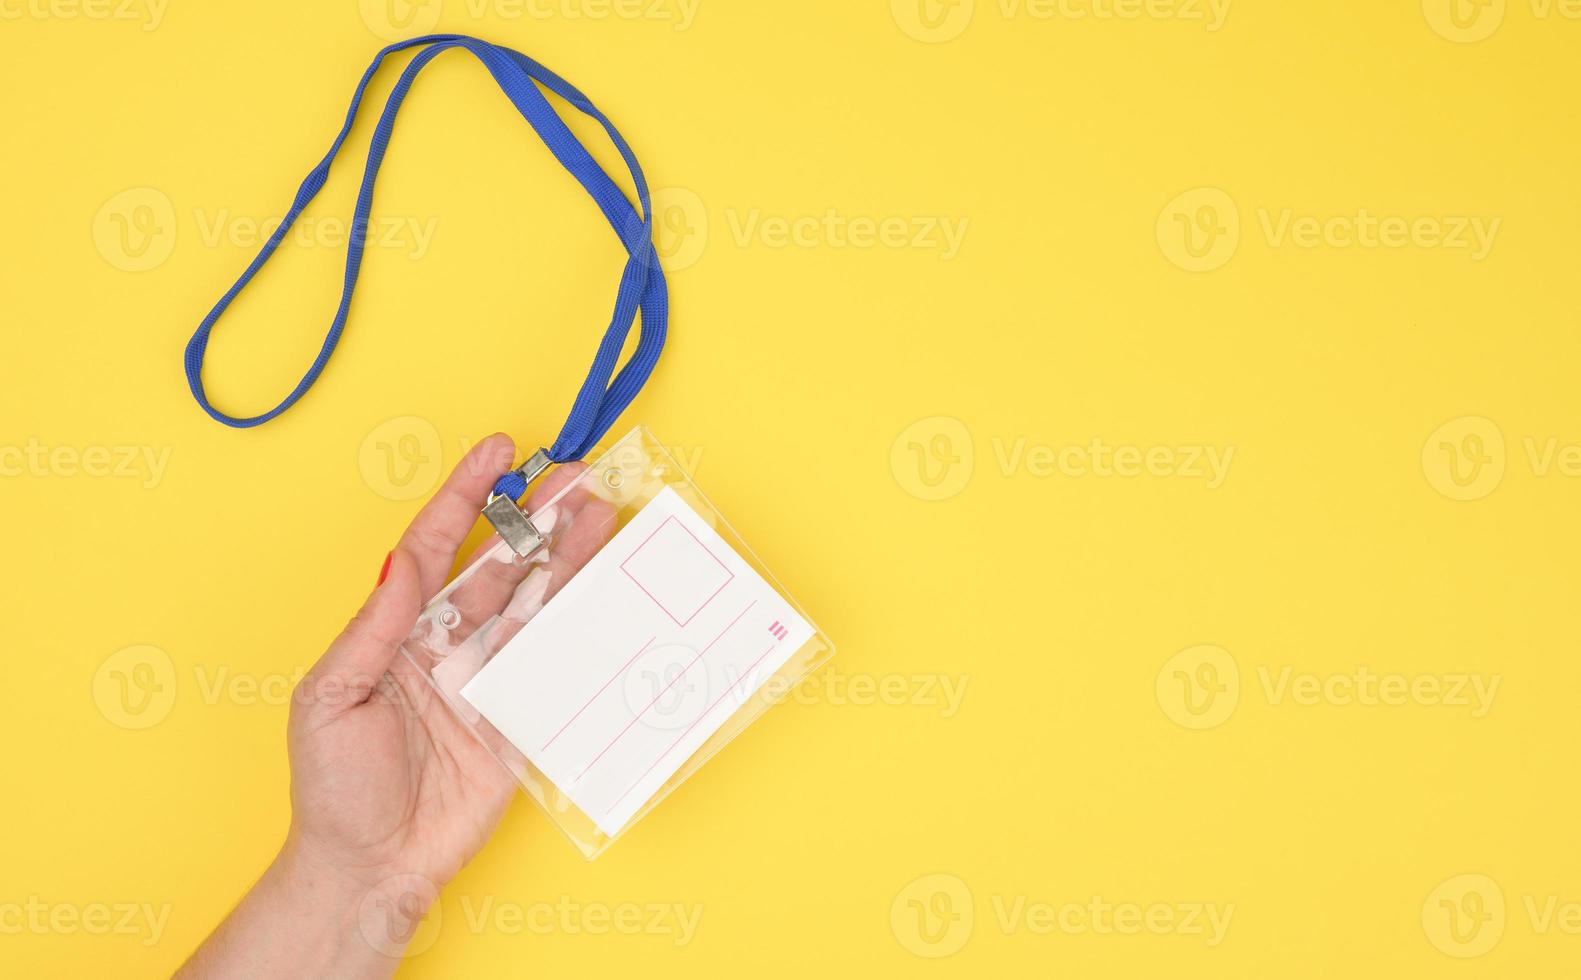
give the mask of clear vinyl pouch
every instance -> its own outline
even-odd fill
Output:
[[[578,474],[565,467],[550,472],[528,498],[527,508],[546,544],[524,559],[497,537],[427,605],[401,649],[451,709],[589,860],[597,856],[790,689],[833,656],[833,646],[711,504],[667,449],[641,426],[624,436]]]

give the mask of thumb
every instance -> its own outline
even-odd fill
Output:
[[[343,706],[354,706],[366,700],[387,670],[416,621],[422,606],[417,562],[405,549],[398,547],[389,555],[387,572],[357,614],[329,647],[311,673],[319,687],[341,689],[337,699]]]

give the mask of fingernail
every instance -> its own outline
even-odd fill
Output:
[[[391,566],[393,555],[393,551],[387,554],[383,562],[376,584],[376,588],[382,585],[387,578]]]

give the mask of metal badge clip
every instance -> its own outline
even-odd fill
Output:
[[[492,492],[482,512],[502,539],[521,557],[528,557],[544,545],[544,536],[534,525],[529,514],[508,496]],[[552,464],[546,449],[540,448],[525,462],[513,472],[522,477],[525,485],[529,485]]]

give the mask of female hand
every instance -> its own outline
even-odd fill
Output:
[[[251,892],[182,970],[187,976],[388,976],[440,888],[483,846],[515,793],[514,778],[458,719],[417,666],[398,653],[426,601],[444,586],[459,548],[473,527],[496,477],[511,467],[515,450],[508,436],[495,435],[474,447],[412,523],[388,557],[373,594],[299,685],[291,707],[288,736],[292,781],[292,824],[282,851]],[[608,538],[613,510],[584,494],[569,494],[556,504],[558,527],[576,532],[545,566],[555,589]],[[504,580],[492,582],[490,609],[472,610],[473,627],[507,607],[530,567],[507,563],[487,572]],[[535,491],[527,506],[533,511],[581,472],[582,463],[555,469]]]

